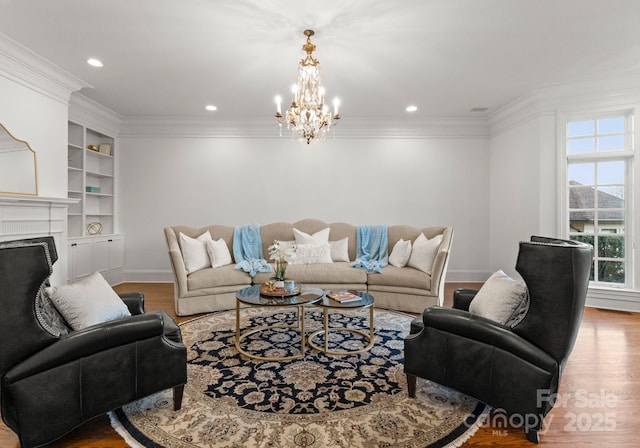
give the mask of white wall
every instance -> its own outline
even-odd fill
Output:
[[[66,167],[67,137],[67,123],[68,109],[66,105],[47,96],[31,88],[18,83],[10,79],[0,76],[0,122],[18,139],[27,141],[37,156],[38,178],[39,195],[49,197],[67,197],[67,171]]]
[[[33,65],[28,68],[2,64],[6,54],[24,50],[14,48],[13,44],[5,42],[0,34],[0,122],[18,139],[26,141],[36,153],[38,188],[38,196],[46,198],[67,198],[67,132],[68,100],[72,87],[67,87],[62,81],[66,75],[48,66],[29,53],[27,58]],[[64,220],[61,234],[54,233],[59,258],[55,265],[51,281],[55,284],[67,283],[66,224]],[[30,74],[31,79],[20,79],[22,72]],[[4,70],[9,68],[14,69],[19,75]],[[51,235],[52,228],[50,223],[49,231]],[[54,214],[50,210],[49,217]],[[62,216],[67,215],[65,210]]]
[[[276,221],[293,221],[306,218],[317,218],[330,222],[340,221],[356,224],[408,224],[416,226],[452,225],[455,233],[448,280],[486,279],[489,226],[489,177],[488,140],[484,138],[402,139],[338,139],[307,146],[284,137],[279,139],[174,138],[122,137],[119,141],[120,228],[126,235],[126,266],[129,280],[171,280],[163,228],[170,225],[203,226],[216,223],[234,226],[250,223],[264,224]]]
[[[555,114],[548,114],[534,117],[496,135],[492,136],[490,154],[490,268],[492,272],[501,269],[511,275],[516,275],[515,267],[519,241],[528,240],[531,235],[557,236],[557,169],[555,126]]]

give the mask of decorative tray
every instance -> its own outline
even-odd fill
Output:
[[[273,282],[268,282],[260,285],[260,294],[264,296],[271,297],[289,297],[294,296],[300,294],[301,290],[301,285],[296,284],[293,291],[288,291],[283,287],[275,286]]]

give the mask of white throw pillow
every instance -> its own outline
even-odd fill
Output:
[[[297,244],[296,258],[290,264],[311,264],[332,263],[330,244],[326,243],[324,244]]]
[[[331,250],[331,258],[333,262],[349,262],[348,243],[348,237],[343,238],[343,239],[329,242]]]
[[[526,285],[523,281],[513,279],[501,270],[499,270],[490,276],[472,300],[469,307],[469,312],[495,321],[506,325],[515,326],[524,316],[524,312],[528,306],[528,291]]]
[[[100,274],[97,272],[79,281],[68,285],[48,287],[44,289],[56,308],[73,330],[80,330],[89,326],[116,319],[131,316],[128,307]]]
[[[412,250],[412,245],[410,240],[406,240],[400,239],[394,246],[388,260],[389,264],[399,268],[406,266],[410,258]]]
[[[211,261],[208,252],[207,253],[206,241],[212,240],[211,234],[207,231],[195,239],[180,233],[181,248],[186,270],[188,274],[211,266]]]
[[[443,237],[442,235],[438,235],[431,239],[426,238],[422,232],[412,245],[411,255],[407,264],[408,266],[422,271],[428,274],[431,274],[433,263]]]
[[[285,241],[281,240],[275,240],[275,242],[277,242],[279,247],[280,253],[285,254],[289,252],[296,243],[294,240],[289,240]]]
[[[226,242],[221,238],[217,240],[210,239],[206,241],[206,247],[211,264],[212,268],[216,268],[231,264],[232,262],[232,258]]]
[[[295,228],[293,230],[295,238],[296,244],[328,244],[329,238],[330,228],[328,227],[317,232],[312,235],[310,235]]]

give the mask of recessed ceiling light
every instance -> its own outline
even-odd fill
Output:
[[[103,63],[99,60],[95,58],[89,58],[87,61],[88,64],[95,67],[103,67]]]
[[[409,112],[414,112],[418,110],[417,106],[413,105],[409,105],[411,106],[406,107],[406,111]]]
[[[216,111],[217,109],[217,107],[213,105],[207,105],[205,108],[206,110],[211,111]]]

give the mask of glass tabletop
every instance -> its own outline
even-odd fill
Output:
[[[374,302],[373,296],[365,292],[352,290],[348,290],[348,292],[358,297],[357,299],[343,302],[336,301],[324,295],[321,302],[319,301],[316,305],[328,308],[343,308],[347,309],[352,308],[364,308],[372,306]],[[327,291],[328,295],[331,291]]]
[[[284,297],[279,297],[265,296],[260,294],[260,285],[256,285],[242,289],[236,293],[236,298],[242,303],[255,306],[295,306],[315,303],[321,300],[324,296],[324,292],[321,288],[310,287],[302,285],[300,293],[292,296]]]

